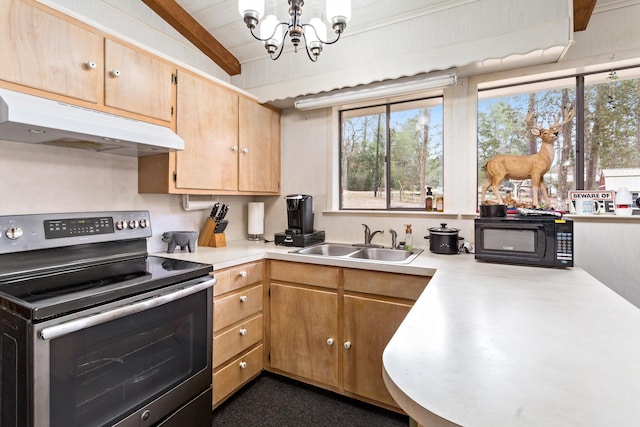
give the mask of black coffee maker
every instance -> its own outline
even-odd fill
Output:
[[[284,233],[275,233],[275,240],[276,245],[303,247],[323,242],[325,238],[325,231],[314,230],[314,223],[313,200],[312,196],[303,194],[294,194],[285,196],[286,204],[288,225]]]

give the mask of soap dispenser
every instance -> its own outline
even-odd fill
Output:
[[[413,250],[412,227],[411,224],[406,224],[405,238],[406,250],[411,251]]]
[[[427,192],[425,198],[425,210],[428,212],[432,212],[434,209],[434,198],[431,187],[427,187]]]

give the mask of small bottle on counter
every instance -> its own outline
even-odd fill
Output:
[[[437,194],[435,197],[435,211],[438,212],[443,212],[444,210],[444,195],[440,194]]]
[[[431,188],[432,187],[427,187],[427,192],[425,198],[425,211],[430,212],[434,211],[434,201],[433,194]]]
[[[406,224],[405,239],[406,250],[408,251],[412,251],[413,249],[412,228],[411,224]]]

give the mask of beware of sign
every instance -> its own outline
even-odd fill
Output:
[[[569,199],[571,202],[574,213],[575,211],[575,201],[580,199],[583,200],[593,200],[600,204],[600,207],[605,209],[601,212],[608,213],[615,213],[614,201],[615,195],[615,191],[599,191],[578,190],[574,191],[569,191]]]

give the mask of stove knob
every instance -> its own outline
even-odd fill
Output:
[[[12,240],[15,240],[19,238],[23,235],[23,231],[21,228],[17,227],[14,226],[7,229],[5,233],[6,237]]]
[[[130,229],[136,229],[138,226],[138,221],[136,220],[130,220],[128,224]]]
[[[144,219],[140,220],[139,224],[140,228],[146,228],[148,225],[148,221],[147,219]]]
[[[126,222],[122,220],[118,220],[116,224],[116,228],[119,230],[124,230],[126,227]]]

